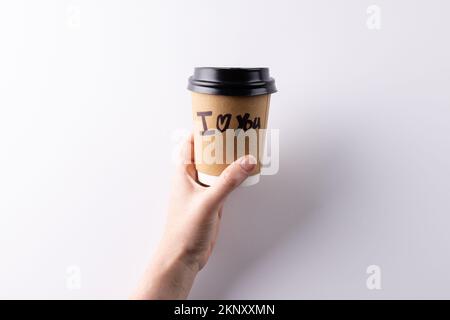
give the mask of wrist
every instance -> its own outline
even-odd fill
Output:
[[[176,266],[179,268],[185,269],[196,274],[200,271],[202,258],[201,259],[202,252],[199,248],[192,245],[186,245],[184,240],[180,243],[173,243],[171,236],[164,235],[161,241],[155,254],[155,260],[159,260],[159,263],[164,263],[165,266],[170,267]]]
[[[171,250],[165,250],[162,246],[155,254],[149,267],[146,272],[140,287],[132,298],[139,299],[186,299],[192,286],[198,271],[193,264],[187,263],[186,257],[182,252],[176,253]]]
[[[175,270],[183,275],[190,276],[195,276],[199,271],[197,260],[193,256],[186,252],[182,250],[177,251],[171,250],[165,250],[161,248],[157,251],[153,260],[153,268],[159,269],[161,273],[169,273]]]
[[[189,293],[195,279],[197,273],[195,272],[178,261],[169,262],[164,261],[159,265],[156,259],[147,270],[141,283],[141,285],[133,296],[134,299],[171,300],[176,299],[186,299]]]

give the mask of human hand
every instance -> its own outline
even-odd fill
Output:
[[[196,275],[205,265],[213,249],[217,239],[222,212],[224,202],[229,194],[247,178],[256,165],[256,159],[251,156],[242,157],[231,164],[222,172],[216,184],[210,187],[200,185],[197,181],[197,172],[194,165],[193,146],[193,138],[192,133],[183,145],[181,160],[176,169],[169,205],[167,224],[161,241],[152,262],[147,270],[139,288],[133,297],[137,299],[183,299],[187,297]]]

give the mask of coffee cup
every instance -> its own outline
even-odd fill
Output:
[[[189,79],[188,88],[192,93],[192,111],[194,126],[194,145],[195,165],[200,183],[207,185],[213,185],[225,168],[241,156],[251,154],[256,160],[256,166],[242,185],[247,186],[258,183],[260,179],[261,165],[260,160],[264,150],[265,133],[267,125],[271,94],[277,91],[274,79],[270,77],[269,68],[228,68],[203,67],[194,69],[194,74]]]

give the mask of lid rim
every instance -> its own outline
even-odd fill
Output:
[[[194,92],[217,95],[242,96],[251,96],[267,94],[271,94],[277,92],[274,78],[270,77],[269,68],[242,68],[198,67],[194,71],[194,75],[189,77],[187,89]]]

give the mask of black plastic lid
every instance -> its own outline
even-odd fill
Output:
[[[276,93],[275,79],[270,77],[268,68],[227,68],[205,67],[197,67],[194,71],[194,75],[189,78],[188,89],[194,92],[217,95],[238,96],[251,96]]]

